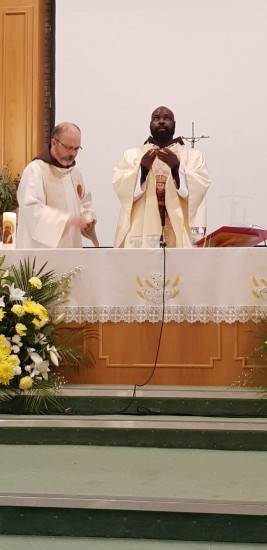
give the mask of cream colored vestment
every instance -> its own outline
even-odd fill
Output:
[[[77,248],[82,247],[82,237],[79,229],[72,226],[65,230],[66,223],[71,216],[79,216],[83,210],[88,210],[92,209],[91,193],[85,191],[82,175],[76,167],[66,168],[58,168],[39,159],[31,162],[27,165],[22,175],[18,190],[19,211],[18,215],[17,248]],[[82,235],[94,241],[95,237],[95,232]]]
[[[169,146],[178,157],[185,174],[185,180],[188,191],[188,197],[184,199],[180,196],[171,173],[171,169],[163,162],[156,158],[146,179],[144,193],[136,200],[134,196],[136,188],[139,184],[140,172],[140,162],[144,154],[155,145],[147,144],[140,148],[126,150],[123,158],[119,165],[115,168],[113,178],[113,185],[121,204],[114,245],[116,247],[130,247],[129,240],[131,236],[142,236],[142,247],[147,247],[146,236],[153,234],[161,235],[162,231],[161,223],[156,192],[155,177],[160,174],[165,175],[167,179],[165,189],[165,206],[175,234],[177,248],[192,247],[190,227],[206,227],[206,202],[205,198],[210,182],[205,161],[200,151],[193,149],[189,149],[178,143]]]

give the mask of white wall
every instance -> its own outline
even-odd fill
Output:
[[[209,135],[210,139],[203,139],[196,145],[205,155],[213,183],[208,195],[208,231],[225,224],[256,224],[267,227],[267,179],[265,170],[267,142],[267,4],[266,0],[133,0],[56,0],[56,124],[67,119],[81,126],[83,151],[78,156],[78,166],[82,170],[86,184],[91,188],[98,217],[98,233],[101,245],[112,245],[119,208],[119,204],[111,184],[113,167],[120,159],[124,149],[141,144],[149,134],[150,113],[159,105],[165,105],[175,111],[177,135],[190,135],[193,120],[196,135]]]

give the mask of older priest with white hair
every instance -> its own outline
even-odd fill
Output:
[[[92,208],[91,193],[85,189],[81,172],[77,169],[75,159],[81,147],[81,131],[74,123],[64,122],[54,128],[48,148],[27,165],[23,172],[17,194],[19,207],[17,237],[17,248],[77,248],[82,247],[82,235],[91,240],[95,246],[99,246],[95,230],[96,217]]]

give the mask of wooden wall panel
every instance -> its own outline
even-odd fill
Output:
[[[228,386],[235,385],[246,374],[246,370],[254,367],[252,360],[248,358],[256,342],[257,326],[252,323],[243,324],[209,323],[205,324],[197,323],[168,323],[164,326],[162,340],[157,365],[149,384],[160,385]],[[143,384],[151,375],[155,361],[161,324],[141,323],[105,323],[92,325],[97,333],[97,339],[84,338],[83,345],[85,353],[91,352],[95,358],[95,364],[89,369],[82,368],[78,371],[66,370],[65,374],[68,381],[72,383],[103,384]]]
[[[0,122],[1,128],[0,137],[1,165],[5,161],[12,161],[12,170],[13,174],[20,172],[42,146],[43,138],[44,115],[43,94],[44,62],[44,4],[42,0],[18,0],[14,1],[2,0],[0,7],[0,73],[1,77],[0,92]]]
[[[214,359],[219,359],[221,353],[220,332],[220,325],[210,324],[210,344],[208,349],[206,343],[206,325],[199,323],[190,324],[172,322],[164,325],[157,365],[162,368],[188,368],[192,367],[203,368],[212,368]],[[159,340],[161,324],[119,323],[105,323],[100,330],[100,341],[102,345],[100,349],[100,358],[105,360],[108,367],[123,367],[130,364],[136,367],[152,366],[154,364]]]

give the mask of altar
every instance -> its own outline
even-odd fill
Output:
[[[226,386],[234,384],[245,371],[253,366],[251,351],[262,339],[262,319],[267,313],[267,249],[263,247],[248,248],[155,249],[73,249],[3,250],[1,254],[7,256],[2,267],[17,263],[25,258],[36,259],[37,270],[47,262],[47,270],[53,269],[60,275],[76,270],[71,285],[71,292],[67,302],[57,305],[57,313],[65,312],[65,323],[87,325],[92,331],[84,335],[82,343],[84,351],[94,357],[94,364],[88,368],[81,368],[77,371],[66,368],[66,380],[71,383],[102,384],[144,384],[152,373],[149,384],[162,385]]]

